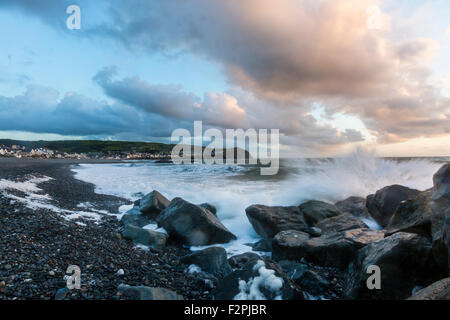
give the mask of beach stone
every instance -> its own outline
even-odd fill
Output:
[[[168,235],[160,232],[155,231],[137,227],[132,225],[127,225],[122,232],[122,234],[125,239],[129,239],[141,244],[157,249],[161,249],[161,248],[165,247],[166,243],[168,239]]]
[[[297,283],[297,280],[302,276],[304,272],[308,270],[308,265],[307,265],[303,263],[290,260],[282,260],[277,262],[285,273],[295,282]]]
[[[247,252],[242,254],[241,254],[230,257],[228,260],[229,263],[232,268],[241,268],[251,261],[255,261],[260,259],[260,257],[258,254],[251,252]]]
[[[55,295],[54,299],[57,300],[64,300],[69,292],[69,289],[67,288],[61,288],[59,289],[58,289]]]
[[[365,228],[360,228],[356,229],[348,230],[344,232],[344,236],[345,238],[350,240],[356,244],[359,248],[361,248],[373,242],[378,241],[384,239],[385,235],[385,231],[381,230],[372,230]]]
[[[189,265],[194,264],[198,266],[204,271],[210,273],[218,278],[222,278],[233,272],[227,258],[227,254],[225,249],[221,247],[211,247],[198,251],[196,251],[180,258],[180,262],[184,264]]]
[[[313,200],[300,204],[299,208],[303,215],[307,223],[311,226],[315,226],[319,222],[327,218],[333,217],[338,215],[342,213],[337,207],[331,204],[321,201]]]
[[[409,297],[414,287],[418,285],[426,285],[432,282],[436,276],[435,269],[435,264],[430,263],[432,256],[432,250],[431,241],[425,237],[416,234],[399,232],[393,235],[372,243],[363,248],[359,251],[357,256],[350,265],[347,272],[344,293],[344,298],[349,299],[404,299]],[[369,276],[366,271],[370,265],[375,265],[379,267],[381,271],[381,289],[373,290],[369,290],[366,283]]]
[[[434,283],[422,289],[417,292],[412,296],[407,299],[410,300],[450,300],[450,278],[445,278]]]
[[[247,299],[245,300],[265,299],[272,300],[278,298],[285,300],[303,300],[306,298],[304,294],[297,284],[286,275],[278,264],[268,259],[262,259],[254,260],[252,259],[240,269],[237,269],[220,281],[216,289],[215,299],[220,300]],[[253,294],[257,291],[258,295],[248,295],[248,284],[255,284],[258,290],[253,290]],[[261,274],[267,278],[271,272],[273,275],[269,284],[267,281],[259,281]],[[275,282],[280,285],[275,290]],[[273,276],[279,278],[274,280]],[[245,292],[245,296],[241,294]]]
[[[315,272],[311,270],[305,270],[295,281],[300,287],[302,290],[307,292],[314,296],[318,296],[323,294],[327,290],[328,290],[330,286],[330,282],[325,279],[321,276]]]
[[[407,187],[399,185],[393,185],[382,188],[372,195],[369,195],[366,199],[366,205],[369,212],[376,222],[382,226],[382,227],[386,227],[397,209],[397,208],[401,202],[410,199],[417,197],[420,193],[420,191],[415,189],[411,189]]]
[[[131,286],[124,284],[120,284],[118,287],[118,291],[125,297],[131,300],[184,300],[183,296],[182,296],[171,290],[165,288],[159,287],[135,286]]]
[[[308,233],[294,230],[280,231],[272,240],[272,257],[275,261],[284,260],[300,260],[298,247],[305,242],[311,238],[311,237]]]
[[[336,202],[335,205],[339,210],[345,213],[349,213],[357,217],[369,217],[369,213],[367,208],[366,205],[366,199],[362,197],[359,197],[354,196],[347,198],[344,200]]]
[[[316,227],[311,227],[308,231],[309,234],[313,237],[320,237],[322,234],[322,230],[320,228]]]
[[[210,211],[184,200],[181,198],[176,198],[171,201],[169,205],[158,217],[157,221],[159,226],[163,227],[169,234],[174,239],[184,244],[193,246],[208,245],[219,243],[226,243],[236,238]]]
[[[361,228],[365,228],[368,226],[359,219],[359,218],[348,213],[344,213],[334,217],[324,219],[317,224],[316,227],[320,228],[324,234],[328,234],[333,233],[349,230]]]
[[[248,218],[257,234],[264,238],[272,239],[279,231],[290,230],[307,231],[309,227],[304,218],[302,213],[299,208],[294,206],[286,207],[276,206],[272,207],[261,205],[251,205],[245,209]]]
[[[139,201],[139,210],[145,215],[150,215],[156,217],[159,213],[165,209],[166,209],[170,202],[169,200],[156,190],[153,190],[153,191],[146,195],[141,199]]]
[[[216,207],[211,204],[207,203],[203,203],[198,205],[199,206],[205,209],[210,211],[210,212],[216,216],[217,216],[217,211]]]

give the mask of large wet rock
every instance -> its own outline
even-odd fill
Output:
[[[202,203],[200,204],[199,205],[199,206],[204,208],[208,210],[213,214],[216,216],[217,216],[217,208],[213,205],[209,203]]]
[[[379,224],[383,227],[387,225],[401,202],[410,199],[417,197],[420,193],[420,190],[411,189],[407,187],[399,185],[392,185],[383,188],[379,190],[373,195],[369,195],[366,199],[366,205],[368,210],[370,214],[375,220]]]
[[[446,270],[450,276],[449,250],[450,216],[450,164],[446,164],[433,176],[433,188],[419,194],[416,198],[407,200],[400,204],[387,227],[387,234],[393,234],[397,232],[406,232],[417,233],[432,238],[433,244],[433,255],[441,270]]]
[[[131,209],[125,213],[122,217],[120,221],[123,225],[132,225],[138,227],[142,227],[147,225],[153,222],[155,222],[154,218],[151,217],[147,215],[142,214],[139,209],[136,207]]]
[[[160,249],[164,248],[166,244],[169,236],[163,233],[151,230],[146,229],[131,225],[126,225],[122,231],[122,235],[125,239],[129,239],[134,241],[137,243],[152,247],[156,249]]]
[[[366,206],[366,199],[361,197],[352,196],[344,200],[335,203],[335,206],[340,210],[345,213],[349,213],[357,217],[368,217],[369,213]]]
[[[188,265],[194,264],[198,266],[204,271],[210,273],[218,278],[222,278],[233,272],[227,258],[227,254],[224,248],[220,247],[211,247],[203,250],[197,251],[183,257],[180,260],[181,263]]]
[[[164,288],[158,287],[136,286],[131,286],[123,284],[118,285],[118,291],[125,297],[131,300],[184,300],[183,296],[182,296],[171,290]]]
[[[263,300],[267,299],[272,300],[276,299],[291,300],[301,300],[305,299],[305,295],[297,285],[285,274],[280,266],[274,262],[267,259],[260,259],[256,260],[251,260],[240,269],[235,270],[229,275],[220,281],[216,291],[215,298],[218,300]]]
[[[309,228],[304,218],[302,213],[298,207],[290,206],[292,207],[272,207],[261,205],[253,205],[246,208],[246,214],[255,231],[262,237],[272,239],[278,232],[286,230],[290,230],[307,231]]]
[[[348,230],[356,229],[361,228],[365,228],[368,226],[359,219],[359,218],[348,213],[346,213],[337,216],[325,219],[316,224],[317,228],[321,229],[323,234],[340,232]]]
[[[272,257],[275,261],[286,260],[294,260],[299,261],[303,258],[312,263],[323,266],[330,266],[345,269],[348,265],[356,256],[358,250],[369,243],[382,239],[384,234],[379,231],[373,231],[366,229],[355,229],[342,232],[329,234],[319,237],[313,238],[309,238],[306,233],[295,231],[285,231],[281,232],[274,237],[272,245],[273,248]]]
[[[420,290],[413,295],[407,300],[450,300],[450,278],[445,278],[434,283]]]
[[[196,246],[203,245],[207,245],[219,243],[226,243],[237,238],[207,209],[206,209],[179,198],[174,198],[169,205],[157,218],[158,225],[164,228],[172,238],[184,244]]]
[[[245,265],[251,261],[255,261],[260,259],[259,255],[252,252],[247,252],[240,254],[236,255],[229,258],[228,261],[231,267],[234,268],[242,269]]]
[[[436,276],[435,271],[435,265],[432,261],[432,253],[430,240],[420,235],[400,232],[376,242],[371,243],[359,251],[357,256],[348,269],[344,291],[344,298],[351,299],[404,299],[410,296],[414,287],[418,285],[422,286],[431,283]],[[367,286],[367,279],[372,274],[367,273],[368,267],[374,265],[379,266],[381,273],[381,289],[377,289],[369,290]]]
[[[145,215],[150,215],[155,217],[164,210],[166,209],[170,202],[169,200],[160,193],[155,190],[145,196],[136,203],[138,206],[140,211]]]
[[[302,212],[305,220],[310,226],[315,226],[319,222],[325,219],[333,217],[338,215],[342,213],[336,206],[322,201],[311,200],[303,203],[299,206],[300,211]]]

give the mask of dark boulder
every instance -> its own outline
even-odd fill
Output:
[[[302,276],[304,272],[308,270],[308,265],[304,263],[299,262],[290,260],[282,260],[277,262],[285,273],[295,282],[297,283],[298,279]]]
[[[174,198],[169,205],[157,218],[158,225],[163,227],[169,234],[174,239],[184,244],[193,246],[208,245],[219,243],[226,243],[236,238],[210,211],[179,198]]]
[[[352,196],[344,200],[335,203],[335,206],[341,211],[345,213],[349,213],[357,217],[368,217],[369,213],[366,206],[366,199],[361,197]]]
[[[327,234],[345,231],[355,229],[361,228],[365,228],[368,226],[359,219],[359,218],[348,213],[346,213],[337,216],[325,219],[319,222],[316,226],[322,230],[323,234]]]
[[[123,225],[131,225],[139,227],[142,227],[156,221],[151,217],[146,215],[144,215],[140,212],[138,208],[133,208],[123,215],[120,221]]]
[[[216,207],[211,204],[207,203],[203,203],[198,205],[199,206],[210,211],[210,212],[216,216],[217,216],[217,211]]]
[[[292,300],[301,300],[305,299],[305,295],[297,285],[285,274],[280,266],[274,262],[267,259],[261,259],[257,260],[251,260],[240,269],[235,270],[229,275],[221,280],[216,288],[215,299],[220,300],[262,300],[266,299],[271,300],[275,299]]]
[[[272,250],[272,241],[269,239],[264,238],[251,245],[253,251],[267,252],[271,252]]]
[[[161,249],[165,247],[169,236],[163,233],[151,230],[146,229],[131,225],[126,225],[122,231],[122,235],[125,239],[129,239],[141,244],[157,249]]]
[[[309,234],[301,231],[292,230],[280,231],[273,239],[272,242],[272,257],[275,261],[286,260],[299,260],[303,256],[299,256],[299,247],[303,245],[307,241],[312,238]]]
[[[321,201],[311,200],[303,203],[299,206],[300,211],[302,212],[305,220],[310,226],[315,226],[319,222],[327,218],[333,217],[338,215],[342,213],[337,207],[331,204]]]
[[[150,215],[155,217],[161,212],[166,209],[170,202],[167,198],[165,198],[162,194],[155,190],[145,196],[141,199],[139,201],[139,210],[145,215]]]
[[[248,218],[254,229],[261,237],[271,239],[278,233],[285,230],[290,230],[307,231],[309,228],[304,218],[302,213],[298,207],[272,207],[261,205],[252,205],[245,209]]]
[[[211,274],[218,278],[222,278],[226,276],[232,272],[231,267],[227,259],[227,254],[224,248],[220,247],[211,247],[203,250],[197,251],[187,255],[181,258],[180,261],[182,263],[188,265],[194,264],[200,267],[202,270]]]
[[[435,272],[435,265],[432,261],[431,243],[429,239],[420,235],[400,232],[376,242],[371,243],[359,251],[357,256],[348,269],[344,291],[344,298],[349,299],[404,299],[409,297],[414,287],[418,285],[427,285],[437,276]],[[373,265],[379,266],[381,275],[381,289],[368,290],[367,279],[372,275],[367,273],[368,267]]]
[[[366,205],[368,210],[370,214],[375,220],[379,224],[383,227],[387,226],[391,218],[397,209],[400,203],[405,200],[417,197],[420,193],[420,190],[411,189],[407,187],[399,185],[392,185],[383,188],[379,190],[373,195],[369,195],[366,199]]]
[[[417,292],[412,296],[407,299],[410,300],[450,300],[450,278],[445,278],[434,283],[422,289]]]
[[[228,260],[229,263],[232,268],[236,268],[240,269],[244,267],[247,264],[252,261],[255,261],[260,259],[259,255],[252,252],[247,252],[242,254],[241,254],[230,257]]]
[[[118,285],[118,290],[121,294],[121,295],[130,300],[184,300],[183,296],[182,296],[171,290],[164,288],[158,287],[136,286],[131,286],[123,284]]]

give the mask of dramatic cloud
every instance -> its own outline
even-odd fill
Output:
[[[182,121],[203,120],[213,125],[232,127],[258,126],[279,126],[291,140],[302,139],[320,144],[330,144],[361,140],[360,132],[351,131],[339,132],[334,128],[319,125],[311,115],[311,102],[320,102],[329,116],[338,113],[358,116],[379,142],[397,142],[416,137],[449,134],[450,103],[448,98],[442,95],[440,88],[430,85],[428,64],[440,48],[436,41],[426,38],[396,39],[390,33],[391,18],[385,13],[367,10],[382,3],[377,0],[283,0],[275,1],[253,0],[230,0],[224,1],[194,0],[150,1],[128,0],[103,3],[104,15],[100,21],[87,21],[81,33],[86,36],[111,39],[132,49],[171,54],[187,52],[217,63],[222,66],[232,85],[239,87],[240,95],[221,93],[206,93],[203,98],[184,92],[181,87],[149,84],[137,77],[114,80],[111,70],[101,71],[95,79],[107,95],[142,112]],[[39,17],[48,24],[54,26],[55,11],[68,3],[61,1],[44,1],[42,6],[31,1],[17,0],[0,5],[21,10]],[[89,6],[89,1],[80,0],[79,6]]]

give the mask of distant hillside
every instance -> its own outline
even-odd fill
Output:
[[[115,153],[140,152],[144,153],[165,152],[170,152],[174,145],[170,144],[147,142],[112,141],[94,140],[74,140],[52,141],[25,141],[5,139],[0,139],[0,145],[10,146],[15,145],[19,145],[24,146],[29,149],[40,148],[46,148],[62,152],[75,153],[88,153],[93,152],[110,153],[108,152]]]

